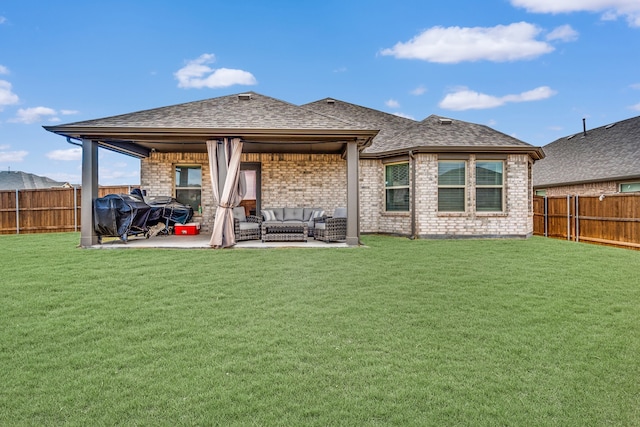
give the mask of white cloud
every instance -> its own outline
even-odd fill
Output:
[[[546,39],[549,41],[559,40],[565,42],[569,42],[578,40],[579,33],[575,30],[569,25],[563,25],[556,28],[546,35]]]
[[[79,111],[75,110],[66,110],[62,109],[64,110],[60,110],[60,114],[65,115],[74,115],[79,113]]]
[[[9,70],[6,66],[0,65],[0,74],[5,75],[6,75],[10,74]]]
[[[334,73],[343,73],[347,71],[347,68],[343,66],[333,70]]]
[[[4,150],[8,150],[10,147],[10,145],[6,144],[2,145],[0,145],[0,151]]]
[[[7,18],[3,16],[0,16],[0,24],[3,24],[7,22]]]
[[[640,111],[640,103],[633,105],[629,107],[631,109],[635,111]]]
[[[459,88],[455,91],[446,95],[444,99],[439,103],[439,107],[445,109],[459,111],[474,109],[486,109],[498,107],[508,103],[512,103],[536,101],[548,98],[558,93],[547,86],[542,86],[529,91],[526,91],[519,94],[512,94],[500,97],[485,94],[474,91],[467,88]]]
[[[4,80],[0,80],[0,111],[2,111],[4,105],[11,105],[15,104],[19,102],[19,97],[12,92],[12,86],[10,82]]]
[[[409,92],[413,95],[418,96],[423,94],[426,93],[427,89],[424,85],[421,85]]]
[[[630,88],[637,90],[640,90],[640,83],[634,83],[636,84],[632,84],[631,83]]]
[[[434,27],[424,31],[406,43],[399,42],[392,48],[382,50],[381,54],[403,59],[417,59],[439,63],[457,63],[465,61],[477,61],[484,60],[496,62],[523,60],[528,60],[553,51],[553,47],[545,42],[535,39],[542,30],[535,25],[524,22],[507,25],[500,25],[493,27]]]
[[[407,118],[408,119],[414,120],[416,119],[412,116],[411,115],[399,112],[394,113],[392,114],[399,117]]]
[[[28,155],[28,151],[20,150],[22,151],[0,151],[0,162],[22,162],[27,155]]]
[[[221,88],[236,85],[254,85],[258,83],[255,78],[251,73],[242,70],[222,68],[214,69],[205,64],[215,63],[215,55],[211,54],[203,54],[197,59],[188,61],[186,65],[177,71],[174,75],[178,81],[178,87],[185,88]]]
[[[521,7],[530,12],[537,13],[550,13],[554,14],[563,13],[578,12],[582,11],[589,12],[602,13],[601,19],[606,20],[614,20],[621,16],[625,17],[629,25],[633,27],[640,27],[640,2],[637,0],[511,0],[511,4],[516,7]]]
[[[46,153],[46,157],[52,160],[71,161],[76,161],[82,159],[82,148],[78,147],[76,148],[72,148],[60,150],[56,150]]]
[[[47,107],[39,106],[34,108],[19,109],[15,118],[8,120],[11,122],[29,124],[40,122],[44,120],[47,116],[49,121],[60,121],[57,117],[57,112],[53,109]]]
[[[392,108],[399,108],[400,106],[400,105],[398,101],[393,99],[390,99],[385,102],[385,104],[386,106]]]

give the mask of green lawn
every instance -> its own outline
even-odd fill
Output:
[[[78,234],[0,235],[0,425],[292,425],[564,426],[640,425],[640,252],[550,239],[429,241],[365,235],[366,248],[344,249],[184,250],[83,250],[77,248]]]

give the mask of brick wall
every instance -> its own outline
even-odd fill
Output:
[[[530,236],[533,231],[529,175],[530,164],[528,155],[509,155],[505,163],[505,212],[497,213],[475,212],[475,155],[470,155],[467,164],[467,192],[466,196],[467,212],[461,213],[439,213],[437,209],[438,199],[437,180],[438,156],[434,154],[422,154],[416,156],[417,167],[416,178],[419,184],[416,193],[417,215],[417,231],[420,237],[433,238],[453,237],[502,236]]]
[[[419,154],[415,156],[416,168],[416,231],[418,236],[430,238],[461,236],[529,236],[533,230],[529,171],[530,164],[528,155],[509,155],[505,163],[505,213],[476,213],[474,209],[475,203],[475,156],[471,155],[468,162],[467,213],[437,213],[437,190],[438,156],[434,154]],[[321,207],[330,215],[336,207],[346,206],[346,161],[339,155],[277,154],[243,153],[242,162],[261,163],[262,185],[262,207]],[[208,166],[208,157],[206,153],[154,153],[141,163],[141,187],[146,190],[148,195],[174,195],[174,165],[201,165],[203,177],[203,215],[194,217],[194,221],[201,222],[203,231],[211,232],[215,212]],[[364,233],[381,233],[411,235],[411,217],[409,213],[385,213],[384,208],[384,164],[379,160],[362,159],[359,166],[360,190],[360,230]]]

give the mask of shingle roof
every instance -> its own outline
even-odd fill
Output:
[[[369,151],[375,147],[380,146],[393,146],[394,142],[396,141],[394,137],[417,123],[415,120],[402,117],[369,108],[330,98],[319,100],[302,106],[317,112],[332,117],[340,118],[369,129],[376,129],[380,131],[374,139],[372,146],[367,148],[365,152]]]
[[[29,173],[18,171],[0,171],[0,190],[11,190],[36,189],[58,187],[62,187],[69,184],[68,183],[55,181],[47,177],[40,176]]]
[[[535,163],[533,168],[534,186],[538,187],[635,178],[640,177],[640,116],[639,116],[587,131],[586,137],[582,132],[559,139],[543,147],[547,157]]]
[[[284,133],[299,136],[297,130],[305,130],[314,136],[323,132],[331,138],[341,131],[346,135],[368,138],[363,145],[362,157],[384,157],[411,150],[425,151],[462,150],[505,152],[513,151],[526,152],[537,159],[544,156],[540,149],[485,126],[457,120],[449,120],[444,125],[440,116],[430,116],[421,122],[353,104],[329,98],[298,106],[253,92],[237,94],[98,119],[48,127],[44,129],[66,136],[85,137],[115,141],[131,141],[136,144],[153,144],[160,134],[169,134],[168,138],[177,138],[188,133],[197,139],[204,135],[210,136],[210,130],[221,130],[226,133],[242,130],[249,132],[238,132],[238,136],[254,135],[263,130],[275,138]],[[201,134],[193,130],[205,130]],[[163,149],[171,149],[168,144]]]
[[[289,103],[253,92],[247,92],[245,97],[236,94],[120,115],[92,120],[66,124],[61,126],[141,128],[170,128],[264,129],[341,129],[346,130],[357,129],[353,124],[335,117],[329,117]]]
[[[374,139],[372,144],[363,151],[363,156],[421,148],[458,147],[509,149],[529,149],[533,152],[535,148],[531,145],[486,126],[432,115],[420,122],[330,98],[303,105],[319,112],[352,121],[364,126],[380,129],[379,133]]]

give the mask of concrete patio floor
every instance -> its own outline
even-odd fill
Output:
[[[148,238],[132,236],[128,238],[127,242],[124,242],[118,238],[103,238],[103,243],[92,246],[92,248],[103,249],[139,248],[204,249],[213,249],[209,246],[210,234],[200,234],[187,236],[177,235],[161,235]],[[335,242],[327,243],[315,240],[311,237],[307,242],[262,242],[258,240],[240,241],[232,249],[255,249],[278,248],[348,248],[349,246],[343,242]]]

